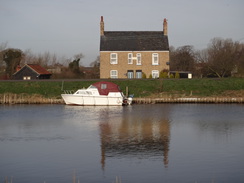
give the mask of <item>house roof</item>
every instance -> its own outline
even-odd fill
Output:
[[[29,67],[37,73],[41,75],[51,75],[51,73],[49,72],[44,68],[37,64],[27,64],[25,65]]]
[[[104,31],[104,35],[101,36],[100,41],[100,51],[168,51],[169,49],[168,36],[164,35],[163,31]]]

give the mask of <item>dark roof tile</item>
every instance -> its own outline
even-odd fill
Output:
[[[105,31],[103,36],[101,36],[100,45],[100,51],[169,51],[168,36],[163,35],[163,31]]]

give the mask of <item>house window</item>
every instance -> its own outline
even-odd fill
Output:
[[[159,65],[158,53],[153,53],[152,56],[152,65]]]
[[[111,70],[110,73],[110,78],[118,78],[118,71],[116,70]]]
[[[141,77],[142,79],[142,70],[136,70],[136,78],[140,79]]]
[[[134,78],[134,74],[133,70],[128,70],[127,73],[127,78],[131,79]]]
[[[157,70],[152,70],[152,78],[159,78],[159,71]]]
[[[113,64],[117,64],[118,63],[117,54],[118,53],[111,53],[110,56],[110,63]]]
[[[137,60],[137,65],[141,65],[141,54],[139,53],[136,54]]]
[[[25,76],[24,75],[23,80],[31,80],[31,76]]]
[[[131,57],[133,57],[132,53],[128,53],[128,64],[133,64],[133,58]]]

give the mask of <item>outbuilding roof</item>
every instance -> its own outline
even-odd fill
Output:
[[[41,66],[37,64],[27,64],[25,65],[29,67],[37,73],[41,75],[51,75],[51,73],[46,70],[46,69]]]
[[[41,66],[37,64],[27,64],[25,65],[21,68],[16,71],[13,75],[15,75],[22,70],[27,67],[29,68],[39,75],[52,75],[51,73],[46,70],[46,69]]]
[[[101,35],[100,46],[100,51],[168,51],[169,49],[168,37],[166,34],[165,36],[163,31],[104,31],[104,35]]]

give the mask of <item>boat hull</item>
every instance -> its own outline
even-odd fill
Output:
[[[63,94],[61,95],[63,99],[67,105],[73,105],[90,106],[108,106],[110,105],[115,106],[119,106],[123,105],[123,97],[107,96],[82,96],[70,94]]]

